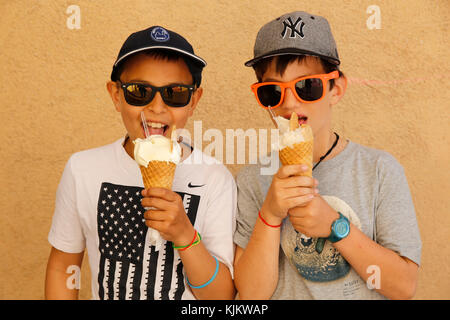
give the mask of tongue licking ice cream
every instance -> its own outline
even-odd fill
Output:
[[[303,175],[312,177],[313,149],[313,135],[311,127],[305,124],[299,125],[298,122],[298,118],[297,114],[293,112],[289,121],[281,116],[274,117],[279,129],[279,158],[283,165],[296,164],[308,164],[309,170],[300,175]]]

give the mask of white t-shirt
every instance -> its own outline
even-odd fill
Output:
[[[141,204],[143,184],[142,178],[138,164],[124,151],[122,138],[111,144],[73,154],[66,165],[56,195],[55,209],[51,229],[48,236],[49,243],[57,249],[69,253],[79,253],[87,248],[92,276],[92,299],[196,299],[185,282],[182,262],[177,251],[172,248],[172,243],[165,241],[159,251],[149,244],[148,237],[149,233],[143,215],[145,211]],[[234,255],[233,234],[235,229],[236,187],[233,177],[223,164],[195,149],[190,156],[177,166],[172,189],[182,197],[185,210],[194,227],[201,235],[203,243],[209,252],[228,267],[233,275],[233,261]]]

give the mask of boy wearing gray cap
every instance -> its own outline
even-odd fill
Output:
[[[238,200],[237,225],[234,240],[237,245],[235,260],[235,284],[241,299],[406,299],[414,296],[421,255],[421,242],[412,199],[402,166],[389,153],[363,146],[342,137],[332,130],[332,110],[346,92],[347,79],[339,69],[340,61],[334,39],[327,19],[304,12],[291,12],[264,25],[258,33],[254,48],[254,58],[244,65],[254,68],[258,82],[253,87],[258,104],[265,109],[272,118],[278,116],[289,119],[292,113],[297,113],[299,125],[309,124],[314,136],[313,161],[313,177],[301,175],[309,168],[303,164],[281,166],[273,176],[261,175],[261,164],[245,167],[237,174]]]

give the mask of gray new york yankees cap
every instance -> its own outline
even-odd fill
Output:
[[[340,64],[339,58],[335,41],[328,22],[325,18],[302,11],[298,11],[285,14],[266,24],[260,29],[257,35],[254,47],[254,58],[244,64],[249,67],[263,59],[273,56],[291,54],[316,56],[324,59],[336,65]]]

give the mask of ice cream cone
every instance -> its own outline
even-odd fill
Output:
[[[140,168],[145,188],[157,187],[164,188],[171,190],[176,167],[176,163],[165,161],[150,161],[147,167],[141,165]]]
[[[303,135],[304,141],[296,143],[291,147],[287,146],[279,150],[279,158],[283,165],[302,164],[308,165],[309,169],[300,175],[312,177],[313,157],[313,135],[311,127],[307,125],[301,125],[301,130]],[[297,114],[293,113],[290,120],[289,130],[293,131],[299,128]]]
[[[145,119],[143,116],[143,124],[146,135],[146,139],[141,139],[139,138],[134,141],[135,146],[134,153],[134,157],[140,168],[145,188],[158,187],[171,190],[177,163],[179,163],[181,154],[181,149],[176,140],[175,125],[172,126],[169,139],[161,135],[153,135],[151,136],[147,133]]]

